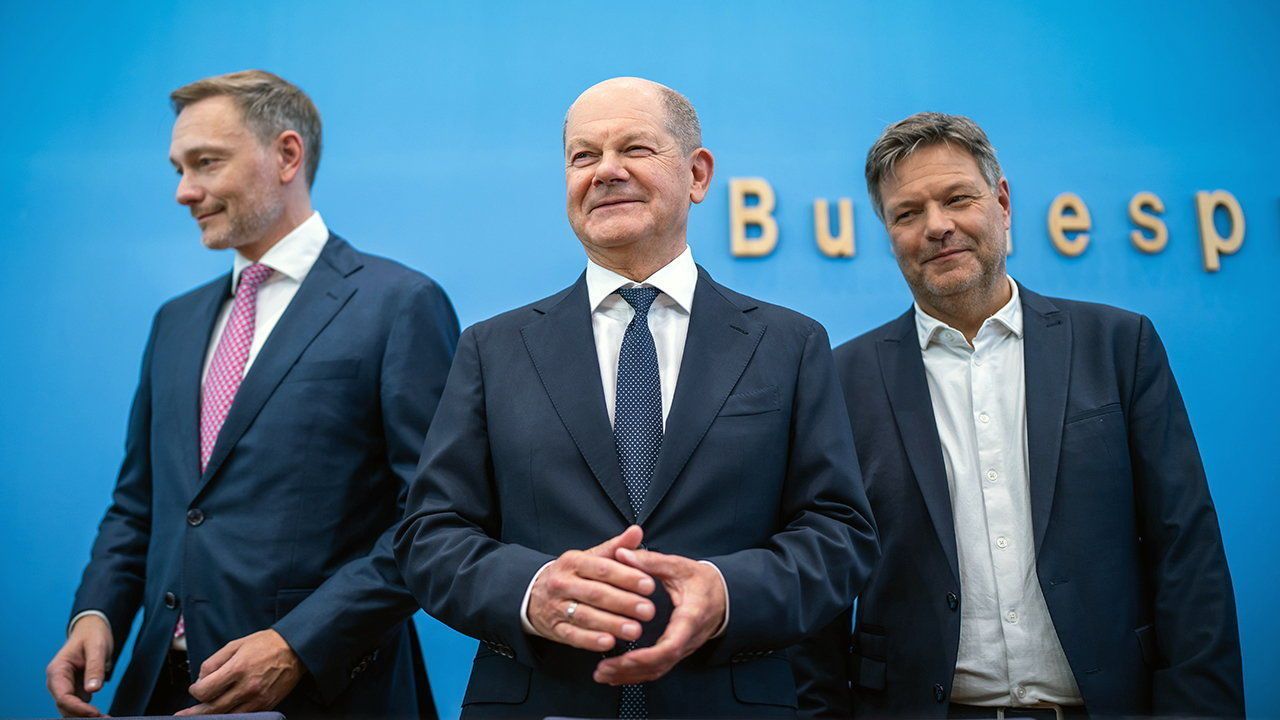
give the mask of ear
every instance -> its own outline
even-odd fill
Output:
[[[300,173],[305,174],[305,146],[299,133],[292,130],[286,130],[277,137],[274,147],[275,156],[279,169],[279,177],[282,184],[286,185],[292,182]]]
[[[997,200],[1003,211],[1003,227],[1007,232],[1011,227],[1011,214],[1012,210],[1011,203],[1010,187],[1006,177],[1001,177],[998,183],[997,190]]]
[[[692,166],[691,170],[693,182],[690,191],[690,199],[692,203],[700,203],[705,198],[710,186],[714,171],[714,158],[709,150],[705,148],[699,148],[692,154]]]

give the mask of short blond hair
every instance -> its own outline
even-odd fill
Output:
[[[306,157],[305,172],[308,188],[313,184],[320,160],[322,144],[322,131],[320,115],[310,98],[298,87],[276,75],[262,70],[246,70],[201,79],[174,90],[169,97],[175,114],[180,114],[185,107],[205,99],[222,96],[230,97],[240,109],[246,124],[264,144],[271,143],[283,132],[290,130],[297,132],[302,138]]]

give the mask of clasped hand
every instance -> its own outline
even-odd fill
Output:
[[[723,622],[728,602],[719,572],[712,566],[683,557],[639,549],[644,534],[639,526],[632,526],[619,535],[586,551],[568,551],[541,572],[531,590],[527,619],[541,636],[581,649],[602,652],[612,649],[618,641],[635,641],[642,633],[641,623],[652,620],[656,611],[649,598],[660,581],[672,599],[673,611],[666,628],[653,646],[635,649],[601,661],[593,674],[594,681],[612,685],[635,684],[658,679],[711,638]]]

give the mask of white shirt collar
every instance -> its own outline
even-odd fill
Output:
[[[272,268],[279,275],[285,276],[299,283],[304,279],[321,253],[329,237],[329,230],[318,212],[313,212],[311,216],[300,224],[268,250],[258,262]],[[254,263],[236,251],[233,264],[232,293],[234,294],[242,271]]]
[[[589,300],[592,312],[596,311],[607,298],[620,288],[645,286],[654,287],[668,297],[686,313],[690,312],[698,277],[697,267],[693,260],[690,248],[686,245],[685,249],[674,259],[642,282],[637,283],[588,259],[586,278]]]
[[[1011,298],[1004,306],[983,323],[984,328],[989,322],[1001,325],[1009,332],[1021,339],[1023,331],[1023,316],[1018,285],[1010,276],[1008,280],[1011,288]],[[922,351],[943,331],[954,330],[948,324],[929,315],[918,304],[914,303],[916,326],[919,344]],[[960,331],[955,331],[958,337]]]

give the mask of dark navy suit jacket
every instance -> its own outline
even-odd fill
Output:
[[[1024,315],[1024,351],[1030,498],[1038,577],[1055,629],[1091,716],[1146,715],[1236,716],[1244,713],[1241,660],[1233,593],[1216,515],[1189,420],[1160,339],[1147,317],[1106,306],[1042,297],[1020,286]],[[881,535],[883,559],[859,601],[849,669],[851,698],[839,681],[820,703],[829,714],[854,715],[945,717],[958,648],[961,597],[951,500],[912,311],[838,348],[835,352],[870,499]],[[838,654],[848,651],[848,624],[827,636]],[[838,657],[824,663],[827,669],[840,665]]]
[[[118,652],[140,607],[145,614],[131,661],[114,697],[113,715],[141,715],[161,669],[178,613],[184,614],[192,670],[229,641],[272,626],[287,640],[310,673],[280,708],[281,712],[434,715],[421,652],[409,617],[416,607],[396,569],[390,539],[446,376],[458,333],[456,316],[444,292],[427,277],[392,262],[360,253],[332,235],[244,378],[203,474],[199,472],[198,443],[201,371],[215,320],[230,291],[230,274],[166,303],[155,316],[129,421],[125,458],[72,610],[98,609],[110,619]]]
[[[787,647],[831,620],[863,584],[876,554],[875,538],[825,330],[814,321],[782,308],[758,302],[719,286],[700,268],[682,363],[655,473],[639,518],[648,549],[714,562],[729,585],[728,630],[646,689],[650,717],[793,715],[797,700]],[[468,717],[616,716],[620,690],[591,681],[591,672],[602,656],[526,635],[519,618],[522,598],[537,569],[567,550],[591,547],[623,531],[632,521],[602,390],[584,277],[555,296],[482,322],[464,332],[395,543],[403,577],[427,611],[456,629],[483,641],[474,662],[462,712]],[[645,645],[665,627],[670,605],[659,598],[659,617],[646,626]]]

